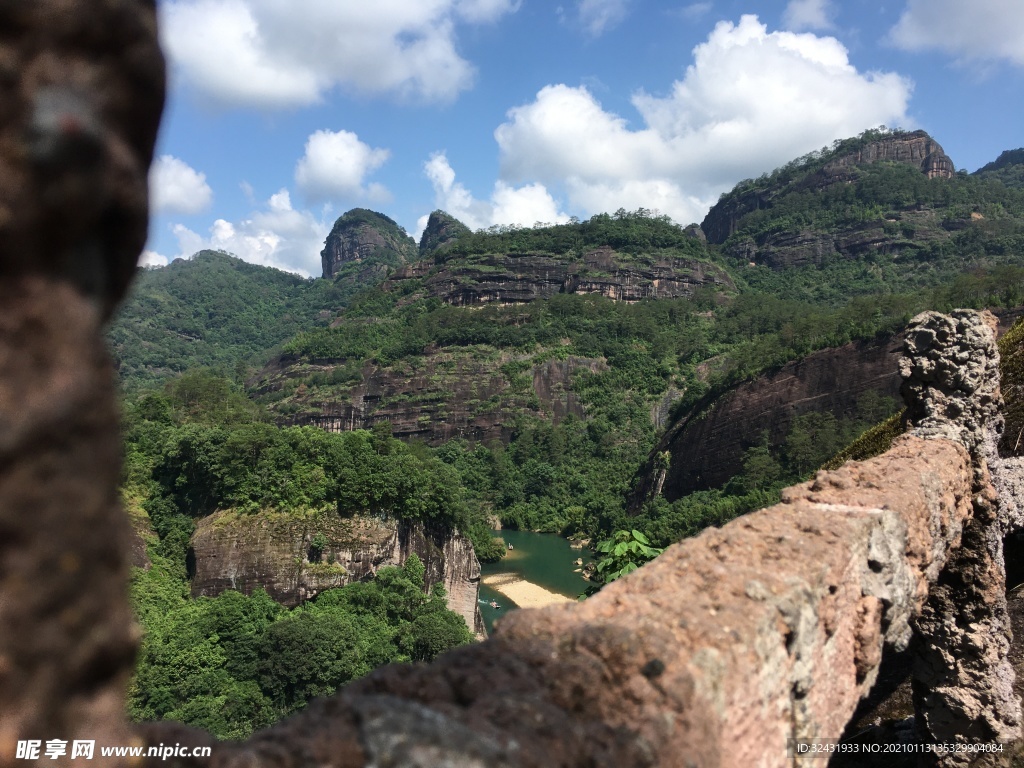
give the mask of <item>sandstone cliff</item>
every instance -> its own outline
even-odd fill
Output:
[[[598,294],[617,301],[638,301],[642,299],[689,297],[700,287],[710,285],[733,289],[732,280],[724,270],[710,263],[676,256],[651,255],[638,257],[618,253],[609,247],[599,247],[575,258],[532,253],[482,254],[434,267],[422,264],[400,270],[391,281],[390,286],[397,289],[405,279],[424,278],[427,294],[456,306],[478,305],[493,302],[501,304],[525,303],[557,294]]]
[[[821,350],[770,373],[736,387],[708,402],[700,403],[669,427],[640,473],[640,480],[628,503],[633,512],[658,491],[670,502],[696,490],[719,487],[741,470],[744,451],[758,443],[766,431],[772,446],[780,446],[796,417],[809,412],[827,412],[839,417],[852,415],[861,396],[873,392],[898,399],[900,378],[897,366],[904,344],[902,333],[891,337]],[[1006,356],[1004,371],[1016,371],[1016,378],[1004,379],[1004,388],[1010,392],[1007,407],[1006,453],[1012,453],[1024,420],[1018,359],[1024,359],[1016,347],[1024,335],[1024,327],[1017,326],[1013,335],[1006,332],[1024,315],[1024,306],[996,312],[997,336],[1007,335],[1000,343]],[[667,451],[672,458],[667,472],[659,472],[658,454]],[[1024,454],[1024,443],[1017,446]]]
[[[771,446],[780,446],[796,417],[814,411],[831,413],[837,416],[852,415],[859,397],[870,391],[898,398],[900,382],[897,365],[902,349],[902,337],[891,337],[876,341],[851,343],[838,348],[822,350],[731,390],[704,407],[700,405],[679,420],[668,430],[652,453],[629,505],[634,511],[652,494],[660,476],[655,467],[656,455],[667,450],[672,457],[660,493],[670,502],[696,490],[719,487],[741,471],[744,451],[760,443],[762,433],[767,432]]]
[[[898,133],[878,139],[849,153],[845,153],[829,161],[821,171],[824,176],[840,180],[848,177],[847,170],[857,165],[880,162],[894,162],[915,166],[929,178],[940,177],[949,178],[955,173],[955,167],[940,145],[925,132],[920,130],[907,133]]]
[[[391,219],[382,214],[364,209],[353,209],[342,216],[336,221],[326,240],[321,256],[324,278],[333,278],[343,266],[352,263],[366,263],[368,267],[399,266],[415,259],[417,251],[415,241]]]
[[[606,369],[604,361],[572,356],[564,360],[548,360],[534,364],[528,357],[509,353],[466,349],[434,349],[416,361],[385,366],[375,363],[365,363],[355,384],[296,390],[289,403],[294,412],[280,415],[280,422],[289,425],[313,425],[334,432],[369,428],[382,421],[390,421],[393,435],[402,439],[418,438],[436,446],[456,437],[478,441],[509,440],[516,414],[526,412],[547,416],[557,423],[570,414],[583,418],[584,408],[570,388],[572,376],[580,372],[595,372]],[[293,357],[280,357],[263,371],[253,390],[258,394],[273,393],[290,386],[288,382],[317,374],[328,376],[345,361],[319,361],[307,364]]]
[[[458,532],[432,528],[420,523],[398,522],[358,516],[347,519],[326,513],[306,517],[266,511],[251,515],[223,510],[200,520],[190,543],[194,561],[191,587],[193,596],[214,596],[230,589],[249,594],[262,586],[274,600],[291,607],[315,597],[319,592],[371,577],[382,567],[402,564],[414,552],[425,565],[425,583],[428,590],[440,582],[447,592],[449,609],[461,614],[475,634],[483,635],[483,624],[477,607],[480,567],[471,543]],[[319,534],[328,542],[321,550],[313,549],[313,539]]]
[[[811,228],[794,228],[766,234],[760,237],[737,237],[724,246],[725,253],[739,260],[768,267],[774,270],[812,265],[819,266],[837,257],[845,259],[869,259],[879,256],[897,257],[906,249],[917,252],[933,243],[949,242],[951,231],[959,226],[944,219],[938,210],[919,210],[887,212],[885,218],[853,224],[829,231]]]

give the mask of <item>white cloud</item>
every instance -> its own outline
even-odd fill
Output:
[[[898,47],[913,51],[939,49],[963,60],[1007,60],[1019,66],[1024,66],[1024,5],[1017,0],[974,0],[968,3],[960,0],[908,0],[907,7],[896,26],[890,32],[890,38]]]
[[[340,2],[336,0],[305,0],[299,13],[292,4],[273,0],[169,0],[159,4],[162,40],[178,73],[209,100],[221,105],[272,108],[303,106],[320,101],[328,90],[337,86],[373,94],[388,93],[430,101],[449,102],[473,83],[473,66],[455,51],[457,23],[486,24],[518,9],[518,0],[376,0],[372,2]]]
[[[626,17],[630,0],[579,0],[578,7],[578,15],[580,23],[591,36],[598,37],[605,31],[617,25]]]
[[[531,226],[537,222],[560,223],[567,221],[569,217],[558,209],[558,205],[542,184],[534,183],[514,187],[500,180],[495,184],[490,200],[481,200],[474,198],[464,185],[456,181],[456,175],[444,153],[440,152],[433,154],[424,166],[425,173],[432,183],[435,193],[435,205],[451,214],[474,230],[500,224]],[[420,231],[427,225],[425,216],[418,224]]]
[[[834,12],[832,0],[790,0],[784,12],[784,24],[788,29],[796,31],[809,29],[826,30],[834,28],[832,19]]]
[[[834,38],[788,32],[768,32],[755,16],[744,16],[738,24],[719,22],[707,40],[694,49],[694,62],[665,98],[637,92],[632,101],[645,125],[635,128],[618,115],[606,111],[586,88],[555,85],[544,87],[533,102],[513,109],[495,134],[500,150],[502,179],[508,183],[539,183],[556,192],[564,189],[571,210],[589,214],[624,207],[655,208],[683,223],[699,220],[721,193],[743,177],[757,176],[807,152],[879,124],[908,125],[906,110],[912,84],[894,73],[859,73],[849,62],[846,49]]]
[[[155,267],[166,266],[169,262],[166,257],[152,250],[144,250],[139,258],[138,265],[142,267]]]
[[[471,23],[492,23],[498,20],[501,16],[518,11],[522,0],[460,0],[455,7],[459,16]]]
[[[355,133],[342,130],[337,132],[321,130],[312,134],[307,140],[303,157],[298,161],[295,171],[295,180],[298,187],[309,201],[322,201],[366,197],[378,201],[385,201],[391,197],[385,188],[377,183],[364,188],[365,177],[385,163],[391,154],[387,149],[373,148],[361,141]]]
[[[704,16],[712,9],[713,5],[711,2],[696,2],[683,7],[674,13],[678,15],[690,20],[696,20]]]
[[[172,226],[172,231],[178,243],[178,255],[167,257],[153,251],[144,252],[145,262],[153,264],[167,263],[174,258],[189,258],[200,250],[207,249],[227,251],[248,262],[276,268],[308,276],[321,274],[320,253],[331,225],[308,211],[293,209],[288,190],[283,189],[271,196],[261,208],[239,222],[216,219],[206,235],[202,235],[179,223]]]
[[[206,182],[206,175],[195,170],[182,160],[171,155],[162,155],[157,158],[151,167],[149,175],[150,203],[154,213],[198,214],[209,208],[213,197],[212,189]]]

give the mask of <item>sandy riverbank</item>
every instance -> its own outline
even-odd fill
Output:
[[[501,594],[521,608],[527,608],[540,607],[558,603],[573,602],[573,599],[546,589],[536,584],[527,581],[512,573],[498,573],[482,577],[482,583]]]

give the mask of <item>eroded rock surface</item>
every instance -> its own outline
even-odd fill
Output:
[[[695,490],[718,487],[741,471],[744,452],[759,443],[767,431],[770,446],[777,447],[782,444],[796,417],[810,412],[829,412],[840,418],[855,416],[859,399],[871,392],[898,400],[900,381],[897,366],[902,350],[902,341],[898,336],[869,342],[859,342],[817,352],[725,393],[706,409],[698,407],[671,427],[662,438],[642,472],[642,479],[630,501],[630,509],[638,509],[652,493],[658,475],[654,457],[665,451],[671,452],[671,461],[661,492],[669,502]]]
[[[703,286],[733,287],[731,280],[723,270],[707,262],[675,257],[659,257],[642,260],[617,254],[612,248],[602,247],[574,259],[538,254],[490,254],[443,266],[426,277],[427,293],[457,307],[490,303],[509,304],[524,303],[561,293],[576,294],[598,294],[614,300],[637,301],[647,298],[665,298],[688,297]]]
[[[877,219],[845,226],[831,232],[812,229],[786,229],[782,231],[766,233],[756,240],[750,237],[740,238],[725,247],[725,252],[734,257],[777,270],[814,265],[820,266],[840,258],[850,260],[897,257],[907,248],[917,251],[932,244],[945,244],[949,242],[948,221],[940,210],[904,210],[887,212],[885,219]],[[912,244],[907,235],[913,238]]]
[[[426,589],[440,583],[448,593],[448,607],[463,616],[471,630],[482,636],[483,627],[478,608],[480,567],[471,543],[456,531],[429,528],[421,523],[387,521],[361,516],[343,518],[327,512],[316,515],[294,515],[267,511],[251,514],[221,511],[200,520],[190,542],[196,567],[191,583],[192,596],[215,596],[229,589],[249,594],[262,587],[276,602],[292,607],[315,597],[322,591],[370,578],[383,566],[401,566],[414,552],[424,564]],[[327,541],[321,550],[312,549],[318,533]]]
[[[369,267],[399,266],[415,259],[417,252],[415,241],[410,237],[390,218],[382,214],[364,209],[353,209],[342,216],[336,221],[325,242],[321,257],[324,278],[332,278],[344,266],[351,263],[366,262]]]
[[[826,175],[840,179],[847,178],[847,169],[860,164],[883,162],[893,162],[915,166],[924,174],[930,178],[950,178],[955,172],[955,167],[940,145],[925,132],[919,130],[908,133],[884,137],[853,152],[834,159],[825,165],[823,171]]]
[[[930,312],[914,317],[906,334],[905,355],[900,365],[907,411],[915,435],[951,439],[967,447],[973,458],[973,515],[964,527],[959,547],[931,589],[915,628],[921,641],[915,646],[913,680],[916,731],[922,742],[939,744],[1010,743],[1020,738],[1021,706],[1013,687],[1014,673],[1009,657],[1011,626],[1007,608],[1003,541],[1007,528],[1000,518],[1000,498],[990,481],[988,461],[1002,428],[999,361],[995,340],[997,321],[991,314],[958,309],[949,315]],[[946,766],[1007,765],[1007,756],[953,752],[931,756],[925,763]]]
[[[582,419],[585,410],[570,385],[573,376],[607,369],[603,360],[573,356],[532,365],[527,361],[523,373],[510,375],[502,366],[521,362],[508,353],[480,355],[441,349],[428,352],[421,359],[388,367],[368,362],[360,373],[360,380],[350,385],[338,385],[325,392],[313,391],[292,399],[301,403],[301,411],[278,419],[285,425],[312,425],[333,432],[367,429],[382,421],[390,422],[393,436],[404,439],[417,437],[435,446],[457,438],[481,441],[510,439],[517,415],[525,410],[546,416],[557,423],[570,413]],[[328,374],[345,363],[326,360],[305,364],[293,358],[282,358],[265,368],[253,389],[260,394],[273,392],[287,386],[290,378],[307,376],[311,372]]]

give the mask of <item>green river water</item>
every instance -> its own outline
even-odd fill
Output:
[[[482,576],[500,573],[514,573],[526,580],[554,592],[574,598],[583,593],[589,584],[575,569],[581,567],[573,563],[581,557],[585,564],[591,559],[585,550],[571,548],[567,540],[557,535],[510,530],[500,530],[493,533],[514,546],[500,562],[482,564]],[[482,584],[480,590],[480,609],[489,634],[495,620],[517,606],[499,593]],[[498,610],[489,605],[493,599],[499,606]]]

